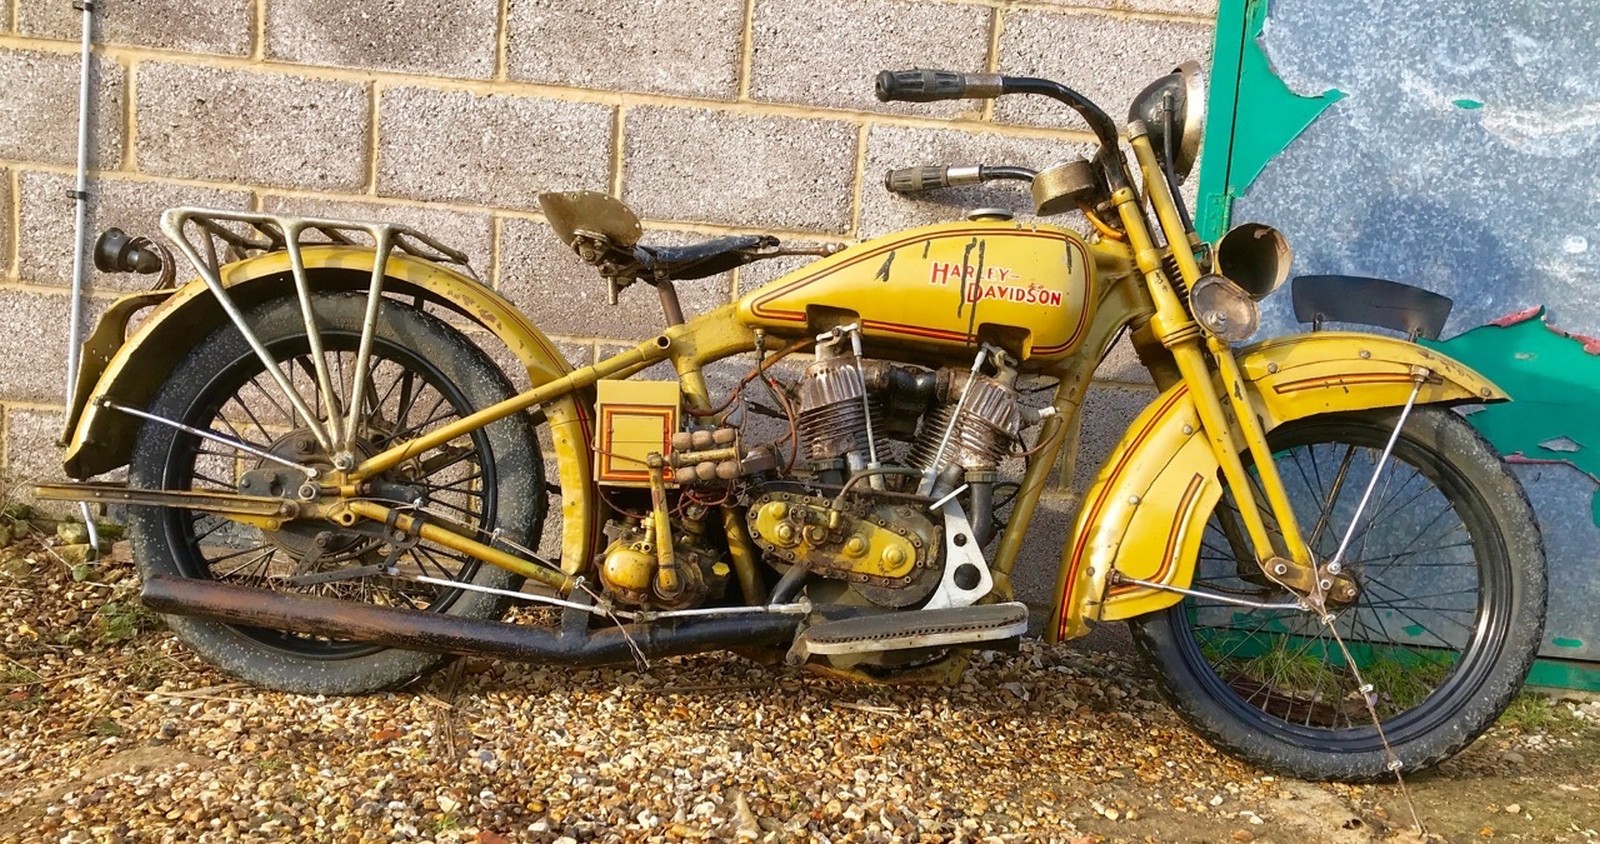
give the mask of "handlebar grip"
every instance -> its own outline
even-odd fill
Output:
[[[885,186],[890,192],[904,194],[924,192],[949,186],[947,167],[931,166],[891,169],[885,175]]]
[[[881,101],[926,102],[957,99],[985,99],[999,96],[1002,92],[1002,77],[997,74],[970,74],[936,70],[913,69],[897,71],[885,70],[878,75],[876,82],[876,98]]]
[[[899,194],[917,193],[955,186],[978,184],[984,180],[983,168],[975,166],[923,166],[895,169],[886,171],[884,183],[887,190]]]

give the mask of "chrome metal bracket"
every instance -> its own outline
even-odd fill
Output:
[[[1125,584],[1153,590],[1212,600],[1225,604],[1256,609],[1289,610],[1312,612],[1311,608],[1301,599],[1291,602],[1271,603],[1240,598],[1221,593],[1181,587],[1129,577],[1113,569],[1107,579],[1109,585]]]
[[[366,222],[186,207],[168,209],[162,216],[161,231],[187,258],[261,362],[309,432],[335,462],[353,465],[356,436],[368,381],[367,371],[389,258],[395,250],[434,262],[460,265],[471,275],[467,256],[410,227],[392,223]],[[315,378],[327,419],[309,406],[246,321],[220,276],[224,255],[234,258],[282,250],[288,253],[294,287],[308,336]],[[312,305],[312,291],[303,256],[303,248],[324,243],[372,248],[373,261],[364,318],[349,396],[338,395],[335,390]]]
[[[474,583],[449,580],[422,575],[408,575],[391,566],[385,573],[394,578],[446,588],[450,588],[498,596],[525,602],[581,611],[602,617],[642,622],[671,619],[702,617],[732,617],[744,615],[809,615],[814,607],[808,599],[802,598],[794,602],[760,606],[707,607],[679,610],[617,610],[607,601],[590,604],[535,593],[514,591],[482,586]]]
[[[955,432],[961,423],[962,414],[965,409],[968,397],[985,361],[992,357],[1005,361],[1003,349],[984,342],[976,354],[967,379],[934,455],[927,468],[917,491],[921,495],[931,495],[937,483],[942,462]]]
[[[1323,612],[1327,612],[1325,595],[1334,583],[1330,578],[1342,575],[1346,554],[1382,473],[1388,462],[1402,430],[1419,396],[1422,386],[1432,375],[1432,371],[1421,366],[1413,368],[1413,388],[1401,410],[1399,417],[1376,464],[1337,549],[1331,559],[1321,567],[1327,576],[1318,576],[1316,587],[1309,597],[1313,605]]]
[[[945,547],[945,568],[939,585],[923,609],[939,609],[972,605],[993,590],[993,577],[968,519],[958,503],[951,498],[943,503]]]
[[[178,430],[298,471],[302,473],[308,480],[317,478],[320,474],[316,468],[300,464],[213,431],[201,429],[127,406],[103,398],[98,401],[99,406],[132,416],[139,419],[164,425]]]

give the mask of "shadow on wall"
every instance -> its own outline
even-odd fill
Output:
[[[1294,274],[1345,273],[1392,279],[1449,296],[1455,301],[1447,327],[1441,336],[1449,336],[1523,307],[1522,297],[1544,295],[1511,283],[1523,270],[1506,250],[1498,233],[1478,220],[1458,212],[1454,207],[1417,195],[1386,193],[1362,198],[1360,204],[1328,204],[1309,212],[1325,222],[1301,228],[1298,238],[1287,230],[1294,253]],[[1287,286],[1263,303],[1263,324],[1274,334],[1298,330]],[[1405,274],[1370,268],[1408,266]]]

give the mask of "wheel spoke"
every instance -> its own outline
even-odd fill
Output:
[[[1311,536],[1307,541],[1307,547],[1314,551],[1333,514],[1354,456],[1355,446],[1348,445],[1335,474],[1333,489],[1324,497],[1318,496],[1325,501]],[[1315,470],[1317,462],[1313,460],[1312,464]]]
[[[210,561],[212,565],[223,560],[256,552],[261,552],[258,556],[252,557],[239,565],[225,571],[212,573],[213,579],[224,580],[247,568],[253,568],[271,557],[276,550],[263,544],[232,554],[227,555]]]

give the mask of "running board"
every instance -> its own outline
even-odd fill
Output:
[[[954,608],[878,614],[817,623],[808,628],[796,641],[790,652],[790,661],[802,661],[810,655],[854,654],[926,648],[965,646],[1014,640],[1025,634],[1028,626],[1028,611],[1023,603],[1011,602]]]

